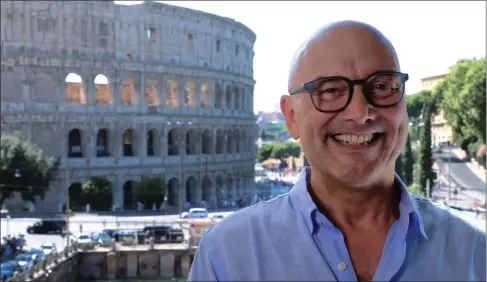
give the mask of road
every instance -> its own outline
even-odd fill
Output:
[[[450,166],[451,168],[451,174],[452,182],[458,185],[463,188],[463,192],[471,197],[475,198],[481,201],[485,201],[486,196],[485,185],[486,185],[485,181],[480,178],[467,166],[465,162],[449,151],[446,151],[441,154],[435,155],[436,160],[440,167],[441,173],[448,178],[450,174]]]
[[[101,216],[94,214],[74,214],[70,220],[70,231],[74,233],[79,232],[79,225],[82,224],[83,228],[83,233],[87,233],[96,231],[100,231],[103,229],[112,229],[119,228],[123,229],[128,228],[142,228],[148,225],[167,223],[175,221],[179,219],[179,215],[174,215],[138,216]],[[6,236],[9,232],[12,235],[25,234],[27,244],[27,248],[36,247],[47,241],[55,243],[59,248],[63,248],[65,245],[65,240],[59,235],[26,234],[27,227],[39,220],[39,218],[32,218],[18,218],[12,219],[2,218],[0,221],[0,233],[2,237]],[[218,212],[216,213],[210,213],[210,216],[217,214],[227,215],[232,212]],[[183,229],[188,227],[183,225]]]

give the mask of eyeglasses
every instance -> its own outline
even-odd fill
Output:
[[[396,106],[403,98],[405,90],[405,84],[409,77],[408,74],[392,71],[380,71],[369,75],[366,79],[351,80],[348,78],[339,76],[325,77],[321,77],[303,84],[288,94],[293,95],[305,92],[309,93],[313,104],[317,111],[327,113],[331,113],[343,111],[351,102],[355,85],[362,85],[364,95],[369,104],[378,108],[386,108]]]

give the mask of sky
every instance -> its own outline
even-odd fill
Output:
[[[371,24],[380,30],[394,45],[399,57],[402,72],[409,73],[410,79],[406,85],[406,93],[411,94],[420,91],[420,78],[444,73],[460,59],[485,57],[486,51],[486,1],[392,1],[388,2],[370,1],[357,2],[353,1],[279,1],[158,1],[165,3],[198,10],[234,19],[246,25],[256,33],[257,37],[254,48],[254,78],[256,82],[254,90],[254,112],[277,110],[280,96],[287,93],[287,82],[291,59],[298,48],[315,30],[328,23],[341,20],[354,20]],[[141,1],[122,1],[126,4],[139,3]]]

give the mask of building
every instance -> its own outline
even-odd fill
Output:
[[[194,10],[153,2],[130,6],[104,1],[3,1],[1,8],[1,104],[2,132],[18,135],[31,141],[44,149],[46,155],[61,157],[61,171],[44,201],[36,206],[36,210],[61,209],[65,201],[68,188],[73,206],[81,190],[81,184],[91,176],[104,176],[113,184],[113,201],[119,208],[134,209],[133,185],[142,175],[163,174],[167,182],[168,204],[176,210],[186,201],[196,204],[236,199],[245,196],[254,181],[254,168],[256,131],[253,110],[253,48],[256,36],[252,30],[234,20]]]
[[[432,145],[437,146],[449,144],[453,139],[453,135],[451,126],[447,124],[447,122],[444,116],[444,111],[440,108],[440,114],[432,116],[431,125]],[[431,91],[436,85],[446,77],[446,72],[445,74],[437,75],[426,77],[421,79],[422,90],[427,90]]]

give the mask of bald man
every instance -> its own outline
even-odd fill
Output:
[[[300,49],[293,60],[289,81],[289,94],[281,97],[281,106],[290,135],[301,142],[303,150],[310,164],[289,193],[235,213],[216,225],[202,238],[189,275],[189,281],[462,281],[486,281],[486,233],[466,220],[462,214],[435,205],[428,200],[408,193],[405,185],[394,172],[395,162],[405,145],[408,132],[408,118],[404,96],[408,74],[401,72],[398,58],[392,45],[377,29],[363,23],[347,21],[330,24],[317,31]]]

